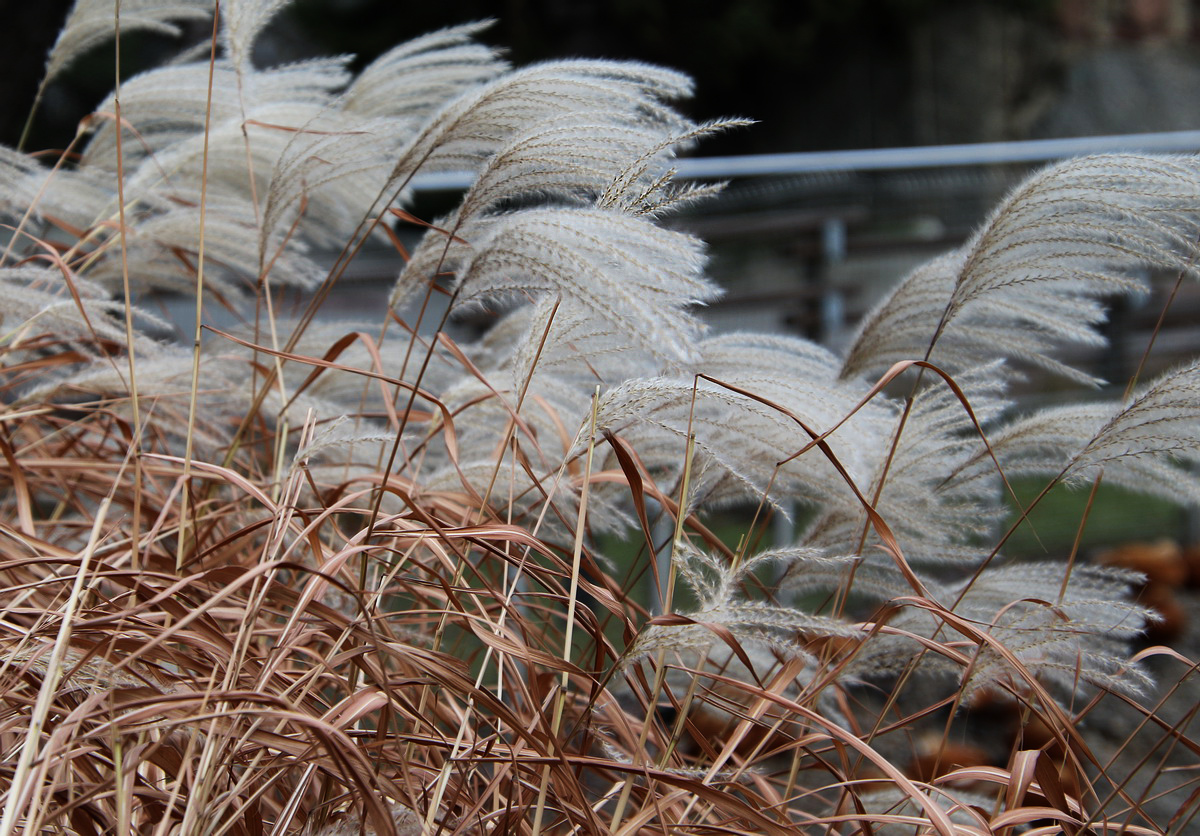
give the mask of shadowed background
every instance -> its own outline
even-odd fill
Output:
[[[517,0],[400,4],[386,0],[303,0],[276,21],[259,51],[265,63],[339,52],[356,54],[360,65],[400,40],[468,20],[496,19],[485,40],[505,46],[514,64],[571,56],[637,59],[684,69],[697,79],[697,96],[683,108],[697,118],[741,114],[761,121],[759,128],[707,142],[706,153],[717,154],[899,146],[1200,128],[1200,58],[1195,44],[1199,5],[1191,0],[822,0],[803,3],[763,0],[679,4],[668,0]],[[15,145],[49,47],[70,4],[64,0],[31,3],[6,2],[8,24],[0,33],[0,141]],[[97,48],[49,91],[28,148],[57,144],[112,87],[111,48]],[[122,62],[130,73],[177,51],[175,42],[137,34],[127,39]],[[203,37],[204,27],[193,26],[189,38]]]

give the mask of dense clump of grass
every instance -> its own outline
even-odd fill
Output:
[[[510,69],[471,24],[411,40],[353,75],[346,57],[259,68],[252,47],[281,2],[221,3],[209,41],[170,64],[124,81],[55,160],[0,148],[0,208],[10,224],[0,269],[0,582],[1,836],[22,832],[187,834],[798,832],[839,833],[1183,832],[1197,809],[1190,772],[1168,769],[1175,752],[1199,752],[1171,690],[1155,692],[1148,665],[1191,665],[1162,648],[1129,655],[1151,613],[1130,599],[1137,576],[1074,559],[1021,564],[1005,560],[1007,476],[1051,486],[1113,484],[1179,503],[1200,499],[1200,364],[1130,384],[1126,397],[1016,415],[1007,388],[1030,364],[1085,385],[1096,382],[1054,357],[1063,345],[1096,343],[1107,296],[1138,292],[1145,265],[1193,276],[1200,165],[1194,158],[1118,156],[1074,160],[1038,173],[1008,197],[968,243],[904,278],[841,356],[803,340],[751,334],[709,335],[694,310],[721,292],[706,276],[703,243],[656,221],[718,188],[674,183],[673,154],[741,119],[695,125],[670,107],[691,85],[677,72],[628,62],[564,61]],[[349,264],[368,242],[393,248],[398,278],[376,321],[338,324],[318,315]],[[404,208],[414,176],[469,169],[476,179],[449,216],[420,220]],[[80,0],[50,58],[47,79],[114,26],[110,5]],[[212,11],[204,2],[126,4],[116,25],[159,28]],[[143,302],[166,291],[195,301],[194,340],[174,342]],[[759,513],[736,547],[709,530],[710,511],[748,502]],[[804,508],[794,544],[754,549],[769,515]],[[479,339],[456,343],[444,327],[453,314],[482,306],[497,315]],[[1130,718],[1111,757],[1087,734],[1115,704]],[[642,544],[635,565],[616,567],[598,546],[616,535]],[[309,300],[299,316],[284,315],[280,294],[299,287]],[[1132,770],[1119,755],[1144,743],[1146,729],[1160,735]],[[210,327],[212,305],[234,312],[237,328]],[[396,230],[414,224],[425,236],[410,253]]]

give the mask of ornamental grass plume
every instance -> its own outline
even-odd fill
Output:
[[[1074,560],[1013,561],[1005,555],[1008,477],[1093,486],[1103,481],[1195,504],[1199,395],[1194,362],[1130,387],[1128,396],[1020,413],[1011,390],[1032,369],[1087,387],[1099,381],[1062,358],[1064,348],[1095,345],[1111,297],[1146,292],[1145,267],[1195,276],[1200,164],[1195,157],[1097,156],[1049,166],[1016,188],[962,247],[917,269],[869,314],[843,353],[787,336],[708,332],[699,308],[720,298],[701,240],[659,222],[721,187],[676,182],[675,155],[744,119],[693,123],[672,106],[692,85],[682,73],[632,62],[567,60],[511,69],[475,22],[417,38],[355,72],[347,56],[261,68],[253,49],[283,0],[122,3],[120,26],[161,29],[217,13],[211,42],[122,82],[58,160],[0,148],[0,208],[8,231],[0,264],[0,748],[0,834],[639,833],[1179,833],[1197,812],[1171,752],[1200,750],[1151,675],[1170,676],[1168,650],[1130,652],[1153,613],[1133,601],[1138,575]],[[375,320],[344,323],[319,313],[365,242],[392,249],[396,279]],[[79,0],[49,58],[47,82],[112,28],[111,6]],[[1101,703],[1133,717],[1118,750],[1161,728],[1161,766],[1132,769],[1100,753]],[[994,760],[913,771],[913,742],[934,728],[992,746]],[[439,219],[410,213],[412,178],[448,169],[474,174],[458,206]],[[196,340],[181,344],[151,311],[160,293],[180,294],[196,307]],[[709,530],[711,512],[733,505],[758,509],[738,547]],[[751,548],[766,517],[799,509],[794,542],[767,551]],[[1002,741],[970,722],[988,700],[1011,708],[1016,732]],[[483,308],[491,317],[477,338],[452,339],[449,318]],[[659,554],[666,562],[655,602],[639,593]],[[416,222],[425,235],[410,253],[396,229]],[[637,558],[618,557],[612,534],[641,546]],[[213,326],[214,305],[233,314],[235,327]],[[283,304],[298,289],[306,309]]]

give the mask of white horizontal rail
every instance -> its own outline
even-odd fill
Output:
[[[680,177],[694,179],[726,179],[742,177],[794,175],[838,171],[872,171],[1013,163],[1035,163],[1099,153],[1132,152],[1194,152],[1200,150],[1200,130],[1171,132],[1000,142],[879,149],[787,153],[716,157],[681,158],[676,165]],[[465,189],[474,179],[469,172],[443,172],[416,176],[412,184],[414,189],[425,191]]]

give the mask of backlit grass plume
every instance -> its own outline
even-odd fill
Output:
[[[285,1],[221,2],[214,40],[122,82],[60,159],[0,148],[0,508],[0,833],[100,834],[773,833],[1163,833],[1196,813],[1186,782],[1176,818],[1160,810],[1173,791],[1133,793],[1122,767],[1093,753],[1089,730],[1102,699],[1134,714],[1137,728],[1162,726],[1173,750],[1197,751],[1185,726],[1159,718],[1147,659],[1129,653],[1153,613],[1132,600],[1139,576],[1062,555],[1025,563],[1006,558],[1009,476],[1088,486],[1103,481],[1194,504],[1200,395],[1195,362],[1130,387],[1127,397],[1021,411],[1010,392],[1032,370],[1097,384],[1060,351],[1099,344],[1108,299],[1146,291],[1147,268],[1194,276],[1200,165],[1194,157],[1098,156],[1047,167],[1016,188],[964,246],[917,269],[870,313],[843,354],[790,336],[710,332],[701,309],[720,300],[702,240],[659,222],[721,188],[675,181],[674,155],[747,120],[689,121],[671,104],[692,89],[685,74],[633,62],[564,60],[511,69],[475,22],[403,43],[356,73],[348,56],[259,67],[254,47]],[[322,307],[365,242],[394,252],[394,280],[367,321],[342,321]],[[113,6],[79,1],[51,55],[46,82],[114,28]],[[415,218],[409,199],[413,179],[437,171],[470,171],[474,182],[443,218]],[[215,12],[208,2],[123,2],[120,27],[161,29]],[[164,293],[195,308],[198,339],[178,340],[156,311]],[[735,545],[712,532],[714,511],[748,510]],[[993,702],[1012,710],[1012,736],[971,724]],[[760,546],[768,516],[791,516],[794,542]],[[478,335],[454,340],[448,322],[482,310]],[[990,761],[965,762],[950,737],[989,747]],[[400,242],[411,226],[424,234],[411,251]],[[920,744],[940,739],[931,770]]]

